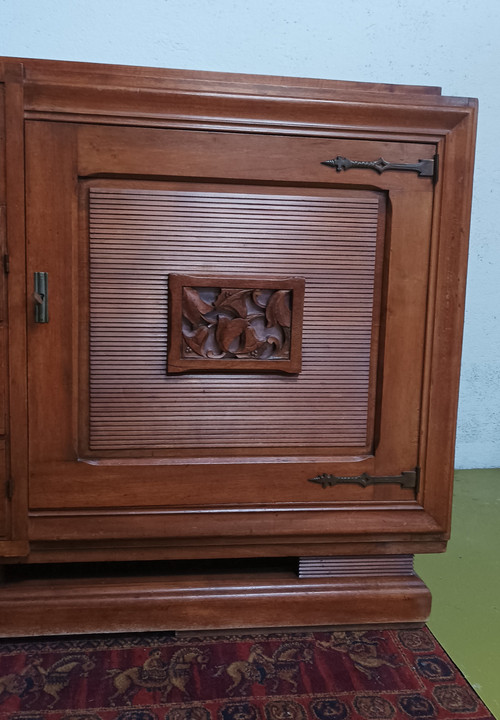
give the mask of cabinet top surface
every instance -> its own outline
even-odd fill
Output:
[[[260,75],[129,66],[39,59],[0,57],[0,80],[4,79],[8,68],[14,65],[23,67],[22,74],[27,83],[59,85],[114,87],[137,87],[161,90],[181,90],[199,92],[266,95],[273,97],[279,96],[333,100],[347,95],[368,101],[398,102],[405,98],[416,104],[459,105],[468,105],[475,102],[467,98],[442,97],[440,87],[330,80],[326,79]]]

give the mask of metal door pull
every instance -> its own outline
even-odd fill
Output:
[[[35,323],[48,323],[48,272],[34,272],[34,290],[33,297],[35,301]]]

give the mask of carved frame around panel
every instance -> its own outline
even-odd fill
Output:
[[[296,374],[300,372],[305,281],[299,277],[241,276],[198,276],[169,274],[169,340],[167,369],[169,373],[208,371],[282,372]]]

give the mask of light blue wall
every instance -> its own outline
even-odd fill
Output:
[[[0,0],[0,54],[4,55],[266,74],[303,76],[394,83],[442,85],[444,94],[480,97],[480,116],[473,214],[456,463],[459,468],[500,466],[500,334],[497,323],[500,310],[500,242],[497,218],[500,207],[500,150],[499,133],[500,103],[500,2],[496,0],[263,0]]]

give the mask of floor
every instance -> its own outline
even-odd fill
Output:
[[[416,570],[431,590],[433,597],[433,608],[428,626],[496,718],[500,718],[500,469],[487,470],[462,470],[456,472],[452,529],[452,536],[445,555],[424,555],[416,557]]]

